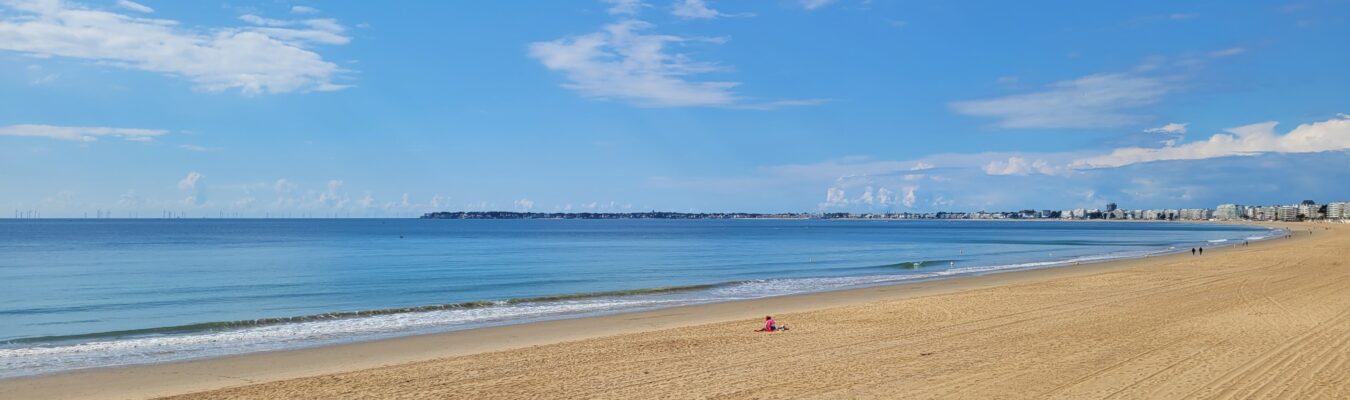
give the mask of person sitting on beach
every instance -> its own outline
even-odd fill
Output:
[[[788,327],[784,326],[778,326],[772,316],[765,316],[765,325],[762,329],[757,329],[756,332],[765,332],[786,331]]]

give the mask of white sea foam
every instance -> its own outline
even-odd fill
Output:
[[[281,324],[189,334],[139,337],[63,345],[10,348],[0,349],[0,377],[16,376],[95,367],[171,361],[205,357],[311,346],[429,331],[449,330],[539,319],[617,310],[656,307],[687,301],[656,298],[611,298],[512,305],[492,307],[392,314],[353,318]]]

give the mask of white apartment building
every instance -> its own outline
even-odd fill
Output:
[[[1215,219],[1224,220],[1235,220],[1243,218],[1245,216],[1243,211],[1245,207],[1235,204],[1221,204],[1216,207],[1213,216]]]
[[[1299,207],[1291,205],[1285,206],[1279,206],[1277,213],[1277,220],[1282,221],[1298,221]]]
[[[1325,217],[1335,219],[1350,219],[1350,203],[1346,202],[1335,202],[1328,204],[1327,216]]]
[[[1321,218],[1320,206],[1316,204],[1299,204],[1298,207],[1298,214],[1303,215],[1307,219],[1314,219]]]
[[[1211,216],[1211,211],[1208,209],[1181,209],[1178,214],[1179,218],[1185,220],[1208,220]]]

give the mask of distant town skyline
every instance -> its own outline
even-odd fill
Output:
[[[1350,33],[1350,4],[1339,2],[922,3],[873,0],[742,2],[698,0],[513,3],[491,2],[382,3],[94,1],[0,0],[0,208],[20,217],[411,217],[437,211],[593,212],[924,213],[946,211],[1101,208],[1111,202],[1139,209],[1213,208],[1222,203],[1270,205],[1350,200],[1350,52],[1339,50]]]

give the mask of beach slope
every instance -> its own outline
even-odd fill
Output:
[[[754,334],[752,320],[694,326],[476,355],[195,394],[182,398],[329,398],[367,396],[381,398],[696,398],[713,397],[740,398],[958,397],[1153,398],[1350,398],[1350,242],[1341,228],[1333,233],[1313,224],[1314,233],[1289,245],[1238,248],[1112,272],[779,316],[794,329],[784,334]]]

